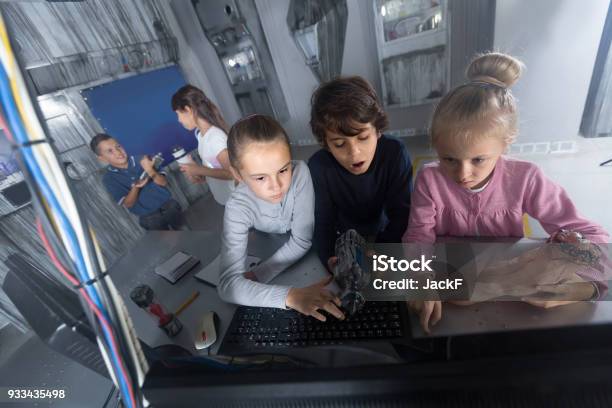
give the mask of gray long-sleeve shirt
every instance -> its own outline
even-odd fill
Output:
[[[302,161],[292,161],[293,170],[290,188],[281,203],[273,204],[256,197],[244,183],[238,185],[225,206],[224,222],[221,257],[220,283],[218,287],[218,293],[223,300],[233,303],[250,306],[286,308],[286,297],[291,287],[266,284],[272,279],[306,254],[310,248],[314,225],[314,191],[308,166]],[[291,231],[289,240],[270,257],[253,270],[259,282],[245,279],[248,236],[250,228],[269,233],[284,233]]]

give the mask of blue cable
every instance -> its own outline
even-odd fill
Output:
[[[68,233],[69,242],[71,247],[76,255],[77,271],[81,276],[81,281],[87,281],[88,277],[85,273],[84,261],[78,245],[74,246],[78,241],[68,220],[46,180],[37,166],[37,162],[32,153],[29,149],[22,149],[22,153],[27,164],[35,180],[45,196],[50,200],[50,205],[58,215],[62,229]],[[15,136],[20,143],[24,143],[28,140],[25,136],[25,131],[23,128],[13,100],[8,78],[4,68],[0,63],[0,94],[5,111],[7,115],[7,119]],[[131,400],[127,391],[127,385],[126,378],[122,375],[121,366],[118,359],[118,353],[111,340],[112,334],[101,324],[106,340],[110,348],[115,368],[122,392],[126,397],[126,403],[131,407]],[[109,320],[106,312],[94,288],[86,284],[85,289],[96,304],[107,320]]]
[[[70,246],[76,255],[77,271],[80,275],[81,281],[88,281],[88,276],[82,274],[86,269],[82,255],[78,248],[78,241],[73,229],[46,180],[37,166],[37,162],[32,152],[28,149],[22,149],[22,152],[31,171],[33,177],[38,183],[45,196],[50,199],[50,206],[58,214],[62,228],[68,235]],[[8,86],[8,78],[3,68],[0,71],[0,80],[2,80],[2,94],[3,104],[6,108],[7,118],[13,130],[13,132],[19,143],[24,143],[28,141],[25,130],[22,126],[19,115],[16,110],[14,102],[11,97],[10,86]],[[98,307],[103,307],[97,293],[88,290],[88,294],[92,297]],[[94,289],[88,287],[85,289]]]
[[[62,226],[64,231],[68,232],[70,244],[74,251],[76,239],[74,232],[50,187],[43,176],[31,151],[22,148],[22,152],[34,179],[36,180],[44,195],[49,198],[51,207],[56,209]],[[22,143],[28,140],[23,129],[17,112],[14,103],[11,98],[10,86],[8,86],[8,78],[3,67],[0,64],[0,87],[3,104],[14,135]],[[112,355],[119,379],[124,395],[128,396],[126,380],[121,373],[117,350],[114,349],[112,341],[110,341],[111,335],[102,324],[101,326],[107,341],[114,355]],[[89,284],[85,288],[91,298],[95,300],[104,317],[108,320],[108,316],[95,291]],[[77,256],[77,263],[82,269],[77,268],[77,272],[80,272],[81,277],[81,281],[87,281],[88,276],[83,277],[84,267],[84,260],[83,260],[77,244],[75,253]]]

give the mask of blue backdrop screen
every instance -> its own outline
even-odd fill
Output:
[[[190,151],[197,147],[197,142],[193,133],[183,128],[171,108],[171,97],[180,87],[186,84],[177,66],[173,66],[118,80],[81,91],[94,115],[106,132],[118,140],[124,147],[129,155],[134,155],[163,153],[165,166],[173,160],[171,153],[173,147],[179,145]]]

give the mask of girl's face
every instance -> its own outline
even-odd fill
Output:
[[[237,180],[245,183],[257,197],[271,203],[281,203],[290,186],[292,174],[291,157],[289,146],[283,140],[276,140],[269,142],[252,142],[243,147],[241,155],[239,159],[240,165],[240,169],[231,168],[232,173]]]
[[[188,105],[183,109],[176,110],[177,118],[178,120],[184,128],[190,131],[195,129],[196,125],[195,116],[192,110]]]
[[[436,144],[435,148],[439,157],[441,170],[450,178],[462,187],[469,189],[477,189],[483,187],[489,180],[492,174],[498,159],[505,150],[507,146],[505,142],[499,137],[486,137],[479,140],[475,140],[468,144],[463,144],[459,141],[452,138],[441,138]]]
[[[380,135],[372,124],[370,123],[364,126],[359,134],[355,136],[346,136],[325,130],[325,141],[329,150],[336,160],[348,171],[353,174],[358,175],[365,173],[369,168],[375,155],[378,139]]]

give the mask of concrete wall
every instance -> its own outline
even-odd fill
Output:
[[[298,144],[314,143],[308,124],[310,112],[309,101],[313,90],[318,86],[318,82],[311,70],[305,63],[302,55],[291,35],[286,20],[290,1],[266,0],[256,0],[255,3],[260,16],[261,23],[285,98],[289,112],[289,120],[283,124],[292,142]]]
[[[528,69],[512,90],[519,101],[520,121],[518,144],[564,140],[574,141],[575,147],[574,152],[563,154],[530,154],[522,158],[538,163],[549,177],[563,186],[583,215],[603,225],[608,231],[612,231],[612,220],[607,209],[612,198],[609,186],[612,168],[598,167],[599,163],[612,156],[612,141],[604,139],[598,140],[586,140],[578,134],[598,48],[609,4],[608,0],[592,0],[584,2],[569,0],[543,0],[536,2],[516,0],[497,1],[494,49],[512,54],[522,59]],[[534,231],[542,235],[542,230],[536,224]]]
[[[269,0],[255,0],[270,49],[289,108],[291,119],[285,124],[293,141],[298,144],[314,143],[308,124],[310,116],[310,96],[319,83],[305,63],[302,55],[292,38],[286,23],[289,1]],[[363,0],[347,0],[348,18],[342,68],[342,75],[360,75],[373,84],[380,96],[381,90],[376,44],[375,39],[372,2]],[[396,111],[389,111],[391,118],[391,128],[405,127],[414,122],[423,123],[429,115],[429,108],[417,107]],[[406,122],[407,116],[416,120]]]
[[[203,90],[211,100],[218,105],[226,121],[230,124],[239,119],[241,114],[224,71],[213,47],[205,36],[197,17],[193,6],[190,0],[172,0],[166,7],[166,11],[172,32],[176,35],[179,46],[179,63],[187,81]]]
[[[306,65],[289,32],[286,22],[289,0],[255,0],[270,49],[289,108],[292,119],[285,125],[290,132],[292,140],[299,144],[305,144],[313,141],[308,125],[311,93],[319,83]],[[489,0],[453,0],[450,5],[450,14],[452,35],[451,40],[451,80],[453,84],[462,81],[466,62],[475,52],[490,48],[492,44],[491,16],[493,15],[493,3]],[[347,0],[348,19],[342,69],[342,75],[360,75],[373,84],[378,93],[382,96],[376,43],[372,0]],[[432,110],[433,104],[428,104],[403,108],[388,108],[391,129],[411,128],[426,129]]]
[[[494,46],[496,50],[506,52],[521,58],[527,66],[527,71],[512,90],[518,98],[521,117],[519,142],[528,142],[571,139],[577,137],[596,56],[609,4],[608,0],[577,1],[573,0],[542,0],[538,1],[504,0],[497,2]]]
[[[289,0],[255,0],[262,24],[288,106],[291,118],[285,125],[292,140],[297,144],[310,144],[315,142],[308,125],[310,117],[310,98],[313,92],[319,84],[318,80],[304,61],[304,57],[293,40],[286,21],[289,7]],[[377,57],[371,8],[371,2],[362,0],[347,0],[348,18],[342,67],[342,75],[359,75],[371,82],[380,93],[380,86]]]

